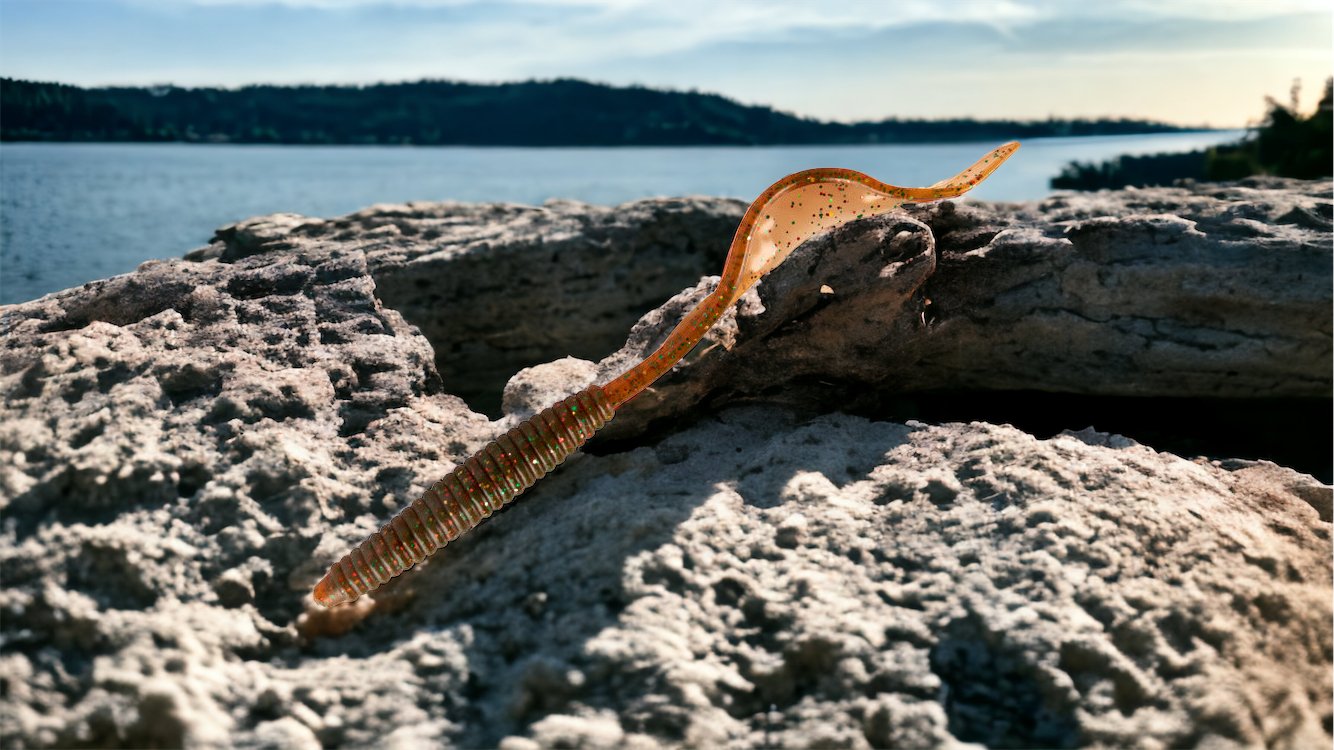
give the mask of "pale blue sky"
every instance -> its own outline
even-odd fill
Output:
[[[1302,78],[1309,107],[1334,66],[1331,5],[1325,0],[918,0],[824,3],[771,0],[394,0],[0,0],[0,75],[87,85],[171,83],[190,86],[259,83],[359,83],[437,78],[501,81],[568,76],[610,83],[702,90],[821,119],[856,120],[896,117],[1143,117],[1179,123],[1237,127],[1259,116],[1265,94],[1285,100],[1293,78]]]

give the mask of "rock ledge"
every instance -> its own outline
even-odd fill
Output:
[[[358,605],[323,612],[306,594],[326,565],[451,467],[521,416],[612,372],[647,349],[709,285],[743,205],[708,199],[639,202],[610,210],[561,202],[544,206],[386,205],[331,221],[275,215],[224,228],[208,249],[0,312],[0,568],[0,734],[6,747],[129,746],[367,747],[950,746],[1327,746],[1331,741],[1331,487],[1265,460],[1183,458],[1092,428],[1041,439],[1008,425],[867,420],[840,407],[861,395],[957,389],[1005,394],[1021,386],[1104,395],[1330,398],[1330,184],[1255,182],[1060,197],[1028,206],[942,205],[857,224],[808,244],[729,316],[703,347],[616,420],[612,440],[573,460],[496,518]]]

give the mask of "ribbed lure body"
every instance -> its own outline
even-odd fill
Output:
[[[1018,149],[1019,143],[1008,143],[990,152],[963,172],[926,188],[905,188],[883,183],[862,173],[844,169],[822,168],[795,173],[772,185],[749,207],[734,237],[717,289],[690,311],[651,355],[604,386],[592,386],[540,413],[487,446],[448,475],[332,567],[314,589],[315,600],[326,607],[353,600],[388,581],[471,528],[536,482],[586,441],[614,415],[616,409],[646,389],[695,347],[726,309],[805,240],[854,219],[884,213],[906,202],[924,202],[960,196],[985,179]]]
[[[325,607],[351,601],[380,586],[471,529],[512,500],[561,463],[611,419],[614,412],[601,387],[594,385],[545,409],[493,441],[447,475],[331,567],[314,589],[314,599]]]

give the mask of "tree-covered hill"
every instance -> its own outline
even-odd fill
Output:
[[[937,142],[1180,131],[1181,127],[1136,120],[985,121],[969,119],[933,120],[889,120],[849,124],[816,121],[758,106],[747,106],[715,94],[610,86],[569,79],[496,84],[427,81],[361,86],[249,86],[237,89],[158,87],[82,88],[63,84],[0,79],[0,141],[184,141],[253,143],[576,146],[729,144],[733,145]]]

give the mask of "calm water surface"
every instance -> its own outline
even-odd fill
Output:
[[[252,216],[280,212],[332,218],[377,203],[423,200],[502,201],[535,204],[557,197],[609,205],[650,196],[718,195],[750,200],[784,174],[816,166],[853,168],[897,185],[929,185],[964,168],[997,143],[968,144],[776,147],[608,148],[331,147],[164,144],[5,144],[0,147],[0,304],[20,302],[95,279],[130,271],[147,259],[177,257],[208,242],[216,227]],[[1098,161],[1120,155],[1192,150],[1240,138],[1241,130],[1203,133],[1029,140],[1010,162],[970,195],[977,200],[1034,200],[1049,194],[1048,181],[1070,160]]]

